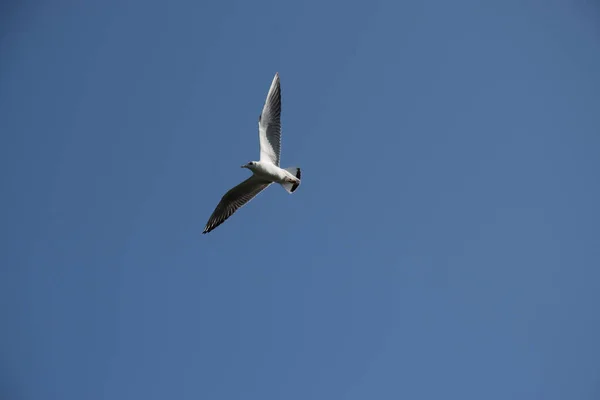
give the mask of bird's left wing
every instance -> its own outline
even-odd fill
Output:
[[[280,162],[281,134],[281,124],[280,120],[281,112],[281,92],[279,75],[276,72],[271,85],[259,119],[260,162],[266,161],[278,166]]]
[[[203,232],[203,234],[211,231],[221,224],[240,208],[246,204],[259,193],[270,185],[272,182],[264,180],[253,175],[249,178],[228,191],[222,198],[209,219]]]

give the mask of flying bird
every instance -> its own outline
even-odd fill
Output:
[[[260,161],[251,161],[240,167],[249,169],[253,174],[252,176],[231,189],[223,196],[210,217],[204,229],[203,234],[210,232],[225,221],[240,208],[273,183],[279,183],[290,195],[297,189],[301,181],[301,171],[299,167],[280,168],[281,138],[281,91],[279,75],[277,72],[272,81],[268,94],[258,121],[260,153]]]

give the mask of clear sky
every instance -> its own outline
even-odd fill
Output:
[[[250,399],[265,400],[345,399],[576,400],[600,399],[600,7],[592,1],[448,0],[428,1],[177,1],[127,0],[67,2],[63,1],[4,2],[0,9],[0,320],[0,398],[10,400]],[[250,174],[239,166],[258,157],[257,119],[275,71],[280,73],[283,99],[282,165],[303,167],[302,186],[292,195],[273,185],[210,234],[200,234],[222,194]]]

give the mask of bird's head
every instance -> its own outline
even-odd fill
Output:
[[[251,161],[246,164],[241,166],[241,168],[247,168],[252,170],[256,165],[256,163],[255,161]]]

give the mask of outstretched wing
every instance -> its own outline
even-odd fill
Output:
[[[203,232],[203,234],[207,233],[214,229],[221,224],[232,215],[240,208],[246,204],[259,193],[270,185],[272,182],[266,181],[253,175],[249,178],[228,191],[222,198],[209,219]]]
[[[281,93],[280,82],[278,73],[276,73],[271,85],[261,114],[259,120],[260,161],[266,161],[278,166],[280,162],[281,132],[281,125],[280,121],[281,109]]]

